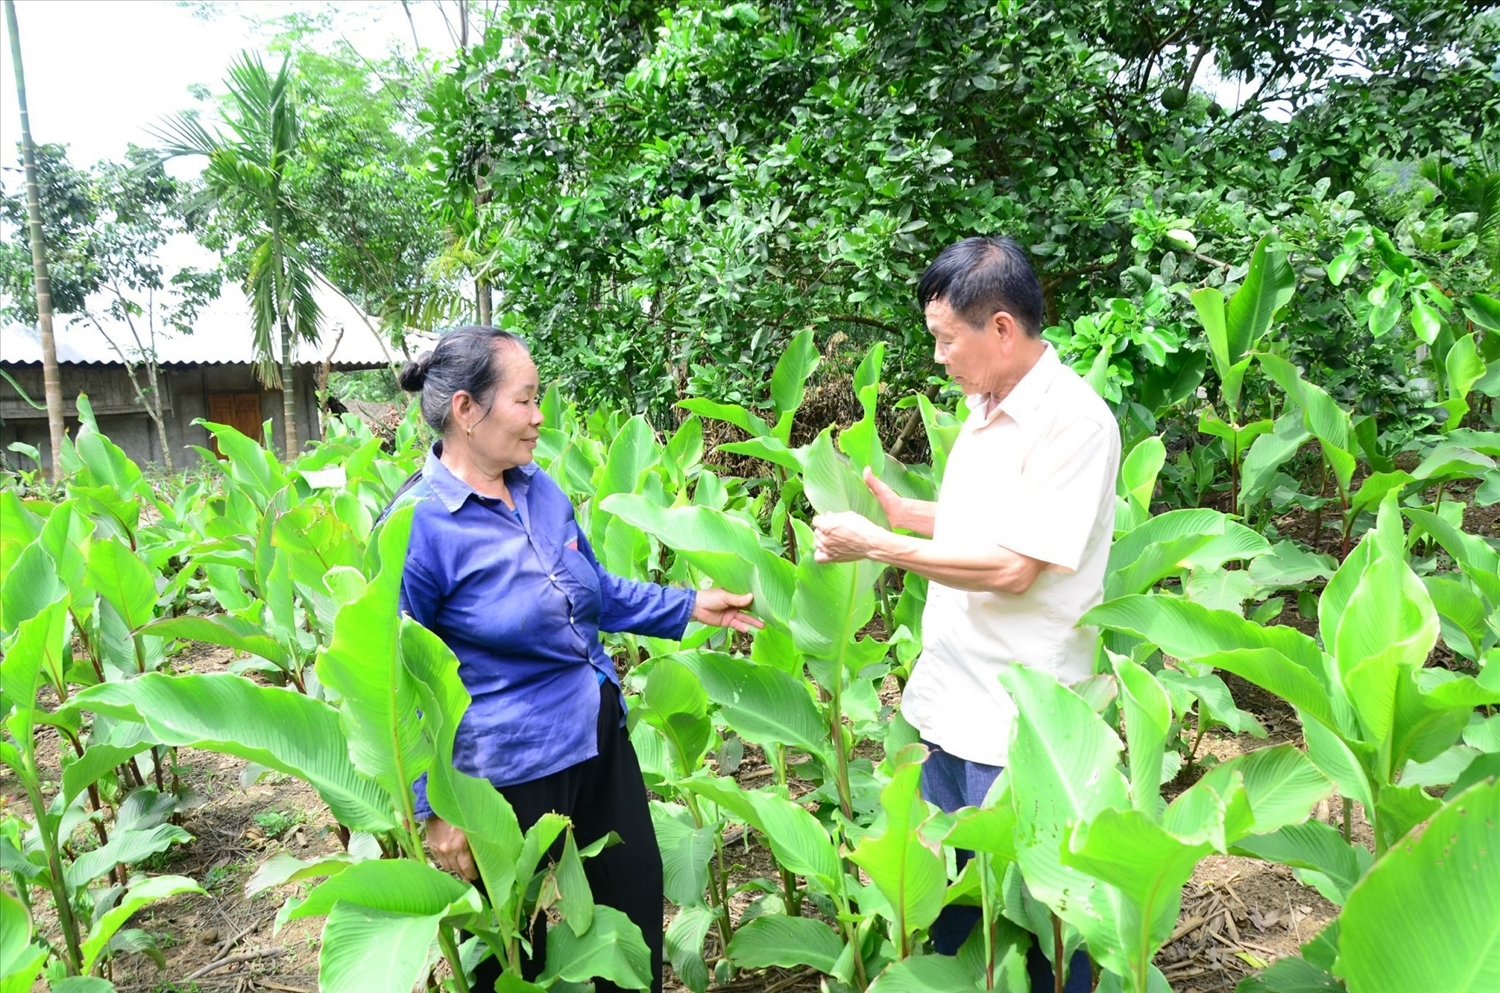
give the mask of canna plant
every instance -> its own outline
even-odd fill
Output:
[[[6,988],[27,989],[41,972],[61,990],[68,977],[90,977],[111,954],[127,951],[156,951],[152,937],[138,929],[123,929],[129,918],[146,903],[180,893],[203,891],[193,880],[178,876],[116,875],[112,885],[94,886],[104,877],[116,874],[116,866],[136,862],[191,836],[165,820],[177,808],[175,799],[142,786],[120,802],[110,838],[101,833],[98,847],[71,858],[73,832],[91,818],[83,805],[82,786],[93,782],[71,774],[81,769],[102,768],[125,754],[100,745],[80,750],[77,761],[63,770],[64,789],[48,799],[43,791],[44,772],[37,760],[37,725],[46,723],[80,746],[78,715],[62,708],[50,715],[37,704],[42,687],[65,690],[64,674],[70,661],[67,594],[16,625],[0,666],[0,709],[9,741],[0,743],[0,760],[11,768],[26,791],[32,825],[10,817],[0,827],[0,866],[15,887],[15,896],[5,895],[10,942],[23,935],[0,964],[0,980]],[[61,934],[61,947],[32,941],[31,890],[35,885],[49,894]],[[113,989],[101,978],[94,988]]]
[[[1475,708],[1500,703],[1499,670],[1486,666],[1478,677],[1424,667],[1440,628],[1430,595],[1410,567],[1400,509],[1392,492],[1383,500],[1377,524],[1339,568],[1318,602],[1321,644],[1289,627],[1263,628],[1226,611],[1208,609],[1175,597],[1132,595],[1108,601],[1085,616],[1087,622],[1141,637],[1170,655],[1233,672],[1290,702],[1301,715],[1310,758],[1331,778],[1346,801],[1345,842],[1349,842],[1347,803],[1359,802],[1374,828],[1377,858],[1412,827],[1432,815],[1441,804],[1421,786],[1401,781],[1408,764],[1430,762],[1459,742]],[[1335,882],[1323,891],[1340,903],[1353,879],[1337,870],[1304,838],[1289,834],[1260,847],[1277,860],[1297,859]],[[1241,846],[1256,852],[1258,843]]]

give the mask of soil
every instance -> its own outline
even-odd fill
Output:
[[[260,990],[314,993],[322,921],[303,919],[274,931],[275,911],[296,888],[283,886],[247,898],[244,886],[258,867],[283,850],[303,859],[340,850],[335,824],[314,789],[288,777],[275,776],[250,785],[241,782],[245,761],[183,748],[178,761],[184,783],[206,798],[204,804],[187,813],[183,825],[194,839],[157,857],[150,871],[186,875],[202,884],[208,895],[184,895],[152,905],[129,923],[157,936],[168,966],[162,972],[143,954],[117,958],[112,979],[122,993],[247,993]],[[1179,926],[1156,960],[1178,993],[1230,991],[1243,976],[1291,953],[1337,915],[1337,909],[1311,889],[1296,882],[1290,869],[1243,858],[1213,855],[1199,864],[1184,892]],[[1260,718],[1274,742],[1300,742],[1300,729],[1286,704],[1231,675],[1224,676],[1239,703]],[[774,993],[812,993],[819,988],[818,976],[807,970],[769,969],[750,972],[714,989]],[[777,866],[763,839],[752,831],[731,835],[732,885],[758,878],[777,879]],[[172,660],[177,671],[221,672],[234,653],[210,646],[195,646]],[[1226,759],[1269,742],[1210,731],[1198,753]],[[758,749],[748,744],[735,777],[748,787],[766,783],[771,773]],[[0,776],[0,802],[26,815],[24,792],[7,769]],[[1336,825],[1342,805],[1336,797],[1319,805],[1314,816]],[[737,921],[751,902],[750,892],[731,898],[731,913]],[[1370,843],[1369,827],[1356,817],[1356,838]],[[668,967],[666,989],[679,993],[685,990]],[[44,747],[44,761],[55,762],[56,739]],[[898,693],[892,683],[881,693],[884,702],[894,702]],[[811,788],[793,779],[794,797]],[[669,920],[675,909],[667,904],[663,920]]]

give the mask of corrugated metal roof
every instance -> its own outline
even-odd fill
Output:
[[[251,305],[241,286],[226,283],[218,298],[199,310],[192,334],[182,334],[157,322],[156,349],[159,364],[233,364],[254,362]],[[295,358],[297,364],[321,364],[332,348],[331,366],[340,369],[377,368],[393,361],[404,362],[406,357],[376,334],[377,324],[320,276],[315,283],[315,294],[322,314],[319,345],[299,344]],[[109,295],[93,294],[88,302],[103,330],[87,317],[68,315],[54,318],[54,335],[59,363],[124,364],[110,343],[111,339],[134,358],[135,339],[125,321],[108,315]],[[11,364],[40,364],[42,357],[39,329],[18,324],[0,324],[0,362]],[[188,265],[212,270],[219,261],[188,235],[172,237],[160,255],[168,274]],[[175,304],[175,293],[170,286],[156,295],[156,308],[159,314]],[[148,317],[139,315],[134,320],[144,339]],[[146,303],[143,293],[137,302]]]

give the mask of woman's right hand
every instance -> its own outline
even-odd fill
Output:
[[[454,873],[471,882],[478,878],[478,873],[464,832],[435,815],[426,820],[426,835],[427,845],[438,868]]]

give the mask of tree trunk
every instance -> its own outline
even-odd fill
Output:
[[[61,478],[64,417],[61,384],[54,337],[50,277],[45,250],[33,140],[31,134],[16,13],[13,0],[4,0],[4,4],[16,81],[22,140],[29,233],[33,264],[34,284],[43,357],[44,396],[48,414],[51,477],[55,482]]]
[[[293,361],[293,348],[290,324],[286,317],[282,315],[280,322],[282,358],[281,371],[286,449],[285,457],[288,462],[295,460],[300,448],[297,429],[296,412],[296,394]]]

